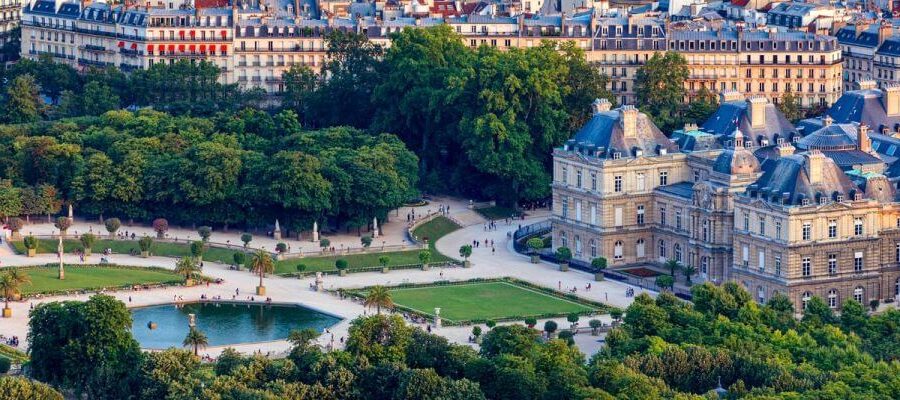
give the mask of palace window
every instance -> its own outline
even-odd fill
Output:
[[[804,257],[803,259],[802,257],[801,268],[801,272],[803,277],[807,277],[811,276],[811,261],[810,257]]]
[[[641,238],[637,240],[636,245],[636,255],[639,259],[645,256],[645,242],[643,238]]]
[[[763,214],[758,216],[759,224],[759,234],[763,236],[767,235],[766,234],[766,226],[765,228],[766,222],[766,218]]]
[[[614,245],[614,259],[619,260],[623,258],[623,242],[621,241],[616,241]]]
[[[863,251],[859,251],[854,253],[854,272],[858,272],[856,273],[862,272],[864,264],[863,259]]]
[[[777,239],[781,239],[782,237],[782,226],[780,221],[776,221],[775,224],[775,238]]]
[[[582,188],[582,170],[577,170],[576,173],[576,187],[578,188]]]
[[[811,224],[807,222],[802,224],[802,240],[810,240],[811,238]]]
[[[659,221],[662,226],[666,225],[666,208],[664,207],[660,207],[660,221]],[[900,244],[898,244],[898,262],[900,262]]]
[[[662,186],[667,185],[668,179],[668,172],[666,171],[660,171],[659,174],[659,185]]]
[[[622,176],[615,176],[614,179],[614,192],[618,193],[622,191]]]
[[[659,257],[662,258],[666,258],[666,245],[665,240],[660,239],[658,243],[659,245]]]
[[[645,190],[645,174],[643,173],[637,173],[636,176],[636,181],[637,191],[641,191]]]
[[[597,189],[597,174],[594,172],[592,172],[591,175],[591,189],[592,191],[596,191]]]
[[[829,254],[828,257],[828,271],[829,275],[836,275],[837,273],[837,255],[835,254]]]
[[[837,236],[837,221],[835,220],[829,220],[828,225],[828,237],[831,238],[836,238]]]
[[[562,211],[561,209],[562,218],[565,218],[564,219],[568,217],[568,199],[567,195],[562,197],[561,205]]]
[[[743,228],[745,231],[749,231],[749,214],[746,212],[744,212],[743,215]]]
[[[805,310],[807,306],[809,301],[812,297],[812,293],[807,291],[808,292],[804,292],[801,298],[802,308]]]
[[[863,218],[858,217],[854,219],[854,235],[859,236],[863,235],[864,231],[863,226]]]
[[[833,309],[837,308],[838,296],[837,291],[834,289],[830,289],[828,292],[827,299],[828,297],[828,303],[829,307]]]
[[[597,248],[596,241],[592,238],[589,242],[590,250],[590,254],[592,259],[597,257]]]
[[[864,288],[862,287],[858,287],[854,289],[853,296],[855,301],[861,304],[862,304],[863,300],[864,292]]]
[[[777,254],[774,258],[774,270],[775,276],[781,276],[782,263],[781,256]]]
[[[643,225],[644,223],[644,215],[645,209],[644,205],[637,205],[637,211],[636,220],[638,225]]]
[[[673,245],[674,259],[680,263],[683,261],[682,256],[682,249],[680,244],[677,243]]]
[[[758,253],[758,269],[760,273],[764,273],[765,271],[765,251],[763,250],[759,250]]]

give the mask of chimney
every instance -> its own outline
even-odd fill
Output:
[[[884,103],[886,114],[889,116],[896,116],[900,115],[900,85],[894,84],[889,84],[884,90]]]
[[[744,98],[743,94],[735,90],[725,90],[720,92],[720,103],[735,101],[743,100]]]
[[[824,179],[823,176],[823,171],[826,156],[818,150],[810,150],[807,156],[807,173],[811,184],[815,184],[822,183]]]
[[[637,122],[638,110],[632,105],[626,105],[621,107],[620,111],[621,113],[621,119],[623,127],[624,138],[632,138],[636,137],[637,133],[637,128],[636,126]]]
[[[879,45],[883,43],[887,38],[891,37],[893,32],[893,28],[890,20],[883,20],[880,25],[878,29],[878,40]]]
[[[854,25],[855,31],[855,37],[859,37],[861,33],[869,28],[869,24],[867,23],[862,22]]]
[[[747,100],[749,115],[751,123],[751,128],[755,129],[764,127],[766,123],[766,107],[768,100],[762,96],[755,96]]]
[[[597,98],[592,104],[593,114],[597,114],[601,112],[609,111],[611,108],[611,103],[605,98]]]
[[[860,124],[856,131],[858,131],[857,140],[858,149],[863,152],[871,153],[872,147],[870,139],[868,135],[868,126],[865,124]]]
[[[857,90],[866,90],[875,89],[877,85],[875,81],[873,80],[861,80],[856,83],[856,86]]]
[[[735,129],[734,135],[734,148],[737,149],[743,149],[745,144],[745,140],[743,134],[739,129]]]
[[[300,4],[300,0],[294,0],[294,13],[296,18],[300,18],[301,17],[301,13],[300,8],[301,10]]]
[[[831,126],[833,123],[833,119],[830,115],[826,115],[823,119],[823,126],[826,127]]]
[[[780,144],[777,148],[779,156],[780,157],[784,157],[788,156],[793,155],[795,151],[795,147],[789,142],[785,141]]]

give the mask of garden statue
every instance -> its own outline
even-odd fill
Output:
[[[273,233],[273,238],[276,240],[281,240],[282,238],[282,233],[280,227],[279,222],[276,218],[275,225],[275,227]]]
[[[317,242],[319,241],[319,237],[318,228],[317,222],[314,221],[313,225],[312,234],[312,242]]]
[[[373,228],[372,232],[373,232],[372,236],[373,238],[377,238],[379,236],[379,232],[378,225],[377,217],[373,218]]]

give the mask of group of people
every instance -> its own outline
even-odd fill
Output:
[[[634,297],[634,289],[632,288],[627,288],[626,291],[626,297]]]
[[[4,344],[5,344],[12,347],[18,347],[20,342],[18,336],[13,336],[8,338],[3,335],[0,335],[0,340],[2,340]]]
[[[486,247],[490,246],[492,254],[496,254],[496,249],[494,245],[494,241],[493,240],[485,239],[484,242],[484,246]],[[472,245],[474,248],[478,248],[481,246],[481,242],[477,240],[473,240]]]

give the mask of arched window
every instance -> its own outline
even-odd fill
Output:
[[[645,256],[645,242],[643,238],[641,238],[637,240],[636,245],[636,255],[639,259]]]
[[[806,309],[807,306],[809,301],[812,297],[812,293],[807,291],[808,292],[804,292],[801,298],[802,308]]]
[[[590,255],[592,259],[597,257],[597,249],[596,242],[593,238],[589,241],[590,251]]]
[[[665,240],[660,239],[659,242],[659,257],[661,258],[665,258],[666,256],[666,245]]]
[[[623,257],[623,242],[621,241],[616,241],[614,245],[614,259],[622,259]]]
[[[758,286],[757,291],[757,300],[758,304],[763,304],[765,303],[766,295],[765,297],[766,292],[764,287],[762,286]]]
[[[579,257],[582,253],[582,243],[579,235],[575,235],[574,237],[575,247],[575,254]]]
[[[829,307],[833,309],[837,308],[838,298],[838,294],[836,289],[830,289],[827,295],[827,299]]]
[[[680,244],[676,243],[673,247],[674,257],[675,261],[682,262],[682,250]]]
[[[862,286],[855,288],[853,292],[853,297],[855,301],[863,305],[864,289]]]

